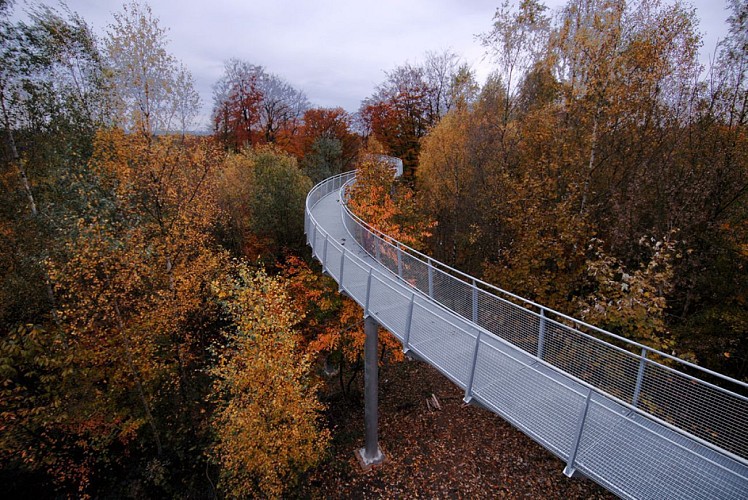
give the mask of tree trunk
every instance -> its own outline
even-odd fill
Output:
[[[38,212],[37,205],[28,178],[27,174],[23,165],[16,145],[9,113],[6,104],[4,89],[0,89],[0,108],[3,114],[3,122],[6,133],[6,142],[11,154],[11,162],[16,168],[24,190],[32,217],[36,220],[38,217]],[[43,272],[45,284],[45,289],[49,300],[52,317],[55,323],[59,325],[59,318],[55,309],[56,303],[53,287],[47,270],[43,266]]]
[[[591,182],[592,174],[594,167],[597,143],[598,113],[596,113],[594,118],[591,142],[591,149],[582,195],[580,210],[580,215],[584,213],[586,207],[589,189]]]
[[[0,105],[2,109],[5,129],[6,131],[6,141],[11,154],[11,162],[15,167],[18,173],[27,198],[28,203],[33,217],[38,215],[37,207],[26,172],[20,160],[20,156],[17,149],[7,108],[4,95],[0,91]]]

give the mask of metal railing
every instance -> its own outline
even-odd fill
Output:
[[[382,312],[377,319],[403,342],[404,347],[431,362],[464,390],[468,401],[474,396],[566,461],[569,475],[579,466],[609,489],[624,496],[637,496],[594,470],[611,461],[605,457],[595,457],[590,443],[605,433],[595,422],[627,415],[625,423],[650,436],[647,442],[656,442],[686,455],[685,462],[706,463],[725,473],[738,492],[748,485],[748,398],[737,392],[748,390],[746,384],[621,337],[507,292],[434,260],[374,229],[346,207],[346,187],[355,180],[355,172],[347,172],[321,182],[308,194],[305,223],[308,241],[324,268],[367,312],[372,301],[378,301]],[[541,423],[542,413],[523,415],[515,408],[504,407],[513,395],[501,394],[501,367],[508,364],[550,384],[565,397],[562,407],[569,418],[549,416]],[[342,222],[351,238],[387,271],[372,267],[328,235],[311,213],[313,208],[325,195],[340,190]],[[411,337],[425,317],[435,314],[458,335],[454,356],[437,359],[440,355],[429,352]],[[719,386],[678,369],[680,367],[720,382]],[[502,351],[504,343],[520,349],[513,354]],[[394,301],[386,307],[381,306],[385,300]]]

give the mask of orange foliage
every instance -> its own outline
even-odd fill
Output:
[[[133,435],[143,430],[148,437],[146,441],[161,456],[166,423],[155,416],[153,409],[165,401],[178,407],[188,404],[185,393],[196,373],[192,368],[204,358],[206,324],[218,315],[211,303],[210,283],[223,273],[227,263],[225,253],[215,248],[209,231],[218,215],[212,193],[212,173],[215,166],[214,150],[204,142],[185,143],[169,137],[151,138],[109,130],[98,134],[92,166],[112,188],[113,196],[110,217],[78,222],[77,233],[69,239],[65,248],[66,261],[52,260],[49,265],[59,299],[59,317],[73,356],[72,365],[77,371],[81,385],[90,389],[82,403],[87,410],[77,413],[87,422],[95,422],[100,416],[114,425],[120,435]],[[186,415],[179,412],[167,419],[171,434]]]
[[[430,230],[434,225],[417,212],[413,191],[403,185],[395,183],[395,172],[388,163],[372,155],[364,155],[358,165],[357,181],[349,189],[349,205],[352,211],[369,225],[393,239],[418,249],[424,239],[430,236]]]
[[[237,277],[214,285],[216,292],[236,326],[228,334],[229,346],[220,353],[219,365],[212,372],[217,378],[214,388],[218,408],[214,420],[217,442],[214,449],[214,456],[221,466],[220,486],[232,497],[263,496],[277,499],[294,483],[300,473],[315,465],[320,459],[330,438],[329,431],[318,426],[317,419],[322,407],[315,396],[318,386],[309,378],[310,359],[298,345],[300,337],[296,327],[303,316],[294,305],[283,281],[260,272],[251,272],[245,265],[239,264]]]
[[[257,75],[253,74],[242,75],[235,81],[230,84],[227,97],[214,112],[214,128],[216,136],[222,143],[228,147],[238,150],[247,145],[255,144],[259,134],[254,130],[260,119],[259,107],[263,97],[262,93],[258,87]]]
[[[363,312],[356,302],[341,295],[338,291],[336,283],[331,279],[314,271],[302,260],[291,255],[282,268],[288,291],[298,312],[306,314],[301,327],[308,342],[307,350],[312,354],[323,353],[340,352],[348,363],[356,362],[363,351],[365,336],[363,328]],[[380,349],[386,353],[386,357],[398,361],[404,359],[399,341],[383,329],[379,335]]]

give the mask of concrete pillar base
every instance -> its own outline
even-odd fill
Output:
[[[368,472],[374,467],[382,464],[386,461],[386,457],[379,446],[377,446],[376,455],[372,458],[368,458],[366,455],[366,448],[361,448],[356,450],[355,455],[359,464],[364,472]]]

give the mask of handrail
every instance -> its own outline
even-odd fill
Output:
[[[545,328],[575,334],[582,341],[596,347],[590,355],[597,355],[597,350],[606,349],[602,361],[618,356],[617,362],[628,366],[613,368],[629,372],[629,379],[623,381],[604,379],[598,380],[571,365],[572,371],[567,366],[550,363],[542,351],[539,338],[537,352],[533,353],[514,343],[546,365],[560,371],[586,387],[695,441],[744,465],[748,465],[748,452],[745,438],[739,438],[737,444],[730,442],[731,436],[725,437],[724,432],[732,431],[734,426],[743,430],[747,425],[740,409],[747,408],[748,398],[725,388],[703,380],[647,357],[653,354],[667,358],[746,389],[748,384],[708,370],[668,354],[611,333],[578,320],[474,278],[460,271],[443,264],[379,231],[351,212],[347,205],[348,187],[355,179],[355,172],[345,172],[321,182],[311,190],[307,199],[307,221],[315,227],[319,225],[311,212],[323,191],[339,190],[344,225],[353,240],[360,244],[365,251],[398,278],[397,272],[403,272],[403,258],[413,259],[405,266],[405,271],[417,264],[443,274],[442,280],[457,280],[463,287],[473,289],[473,317],[435,299],[434,303],[448,311],[470,321],[477,320],[477,302],[486,298],[522,310]],[[692,396],[697,404],[701,398],[714,405],[715,414],[705,425],[701,415],[692,416],[693,410],[683,416],[679,414],[677,395],[672,396],[662,388],[663,384],[674,384],[673,388]],[[629,348],[640,348],[642,353],[634,353],[564,323],[564,320],[621,342]],[[398,255],[397,271],[383,260],[388,247]],[[475,327],[504,341],[501,337],[473,321]],[[374,246],[363,241],[365,234],[370,234],[378,243]],[[710,427],[724,427],[715,438],[709,435]],[[352,233],[353,224],[363,231],[359,237]],[[425,288],[413,283],[414,288],[427,295]],[[726,414],[737,420],[733,423],[725,423]],[[726,401],[727,412],[719,406],[722,399]],[[521,301],[525,306],[513,302],[498,295]],[[649,390],[648,396],[640,398],[641,390]],[[696,412],[709,410],[697,407]],[[538,313],[529,307],[538,308]]]
[[[437,266],[449,270],[453,276],[467,278],[462,282],[469,285],[474,283],[512,298],[543,311],[572,322],[580,326],[597,332],[605,336],[610,337],[626,344],[672,360],[694,369],[736,385],[748,389],[748,383],[742,381],[711,370],[670,354],[613,333],[520,296],[500,288],[439,261],[401,242],[372,226],[352,212],[347,204],[347,189],[355,180],[355,176],[341,188],[341,199],[346,201],[342,206],[348,215],[371,232],[378,236],[387,243],[394,245],[401,250],[405,250],[412,255],[419,257],[422,262],[432,266]],[[529,312],[538,314],[530,309],[524,308]],[[346,196],[343,196],[343,189],[346,189]],[[720,389],[725,389],[718,386],[714,386]]]
[[[378,304],[372,314],[410,350],[432,364],[465,391],[466,400],[475,399],[497,413],[567,462],[565,473],[570,476],[577,468],[621,497],[650,496],[654,490],[625,479],[605,467],[606,461],[616,469],[629,466],[628,453],[635,452],[631,447],[618,458],[598,458],[591,454],[602,423],[613,418],[615,430],[603,456],[619,453],[614,440],[623,439],[665,450],[641,458],[661,461],[670,468],[668,484],[677,484],[674,495],[686,498],[702,496],[748,497],[748,421],[748,398],[646,357],[657,352],[643,345],[641,354],[629,352],[630,342],[620,346],[589,334],[600,330],[591,326],[590,333],[572,327],[552,310],[518,297],[525,306],[508,299],[516,296],[488,284],[487,288],[500,292],[494,296],[475,280],[467,281],[437,267],[439,263],[367,225],[346,206],[346,187],[355,177],[355,172],[345,172],[320,182],[309,193],[306,200],[305,231],[314,255],[322,262],[323,270],[338,281],[341,289],[369,310],[370,289]],[[495,355],[521,369],[517,379],[532,378],[563,399],[563,406],[580,411],[573,429],[567,417],[560,423],[553,412],[544,428],[501,403],[508,393],[498,399],[494,392],[486,392],[493,371],[501,366],[488,363]],[[441,325],[433,332],[454,331],[461,346],[472,343],[472,360],[436,352],[424,338],[424,317]],[[312,211],[323,197],[336,191],[341,201],[336,237],[331,236]],[[700,474],[680,485],[693,465],[713,476],[706,484]],[[411,321],[418,324],[418,338],[411,336]],[[515,328],[531,339],[512,337]],[[393,309],[380,308],[384,296]],[[653,477],[658,476],[659,462],[653,462]],[[545,414],[549,409],[539,406],[532,410]],[[526,393],[533,401],[541,393]],[[478,369],[482,379],[472,383]],[[676,461],[667,458],[671,452],[679,457]],[[358,256],[359,246],[368,256]],[[716,373],[721,379],[738,382]],[[375,267],[369,257],[379,263]]]
[[[552,379],[537,370],[534,365],[540,364],[546,367],[591,391],[604,397],[613,400],[631,412],[636,413],[656,422],[673,431],[687,436],[717,452],[726,454],[735,460],[748,465],[748,461],[739,456],[727,452],[714,444],[695,436],[672,424],[646,412],[615,396],[607,393],[584,380],[562,371],[557,367],[530,354],[536,359],[531,365],[511,355],[506,356],[547,378],[553,383],[559,385],[580,396],[586,395],[573,386],[556,379]],[[359,257],[354,254],[347,254],[348,258],[356,262],[360,267],[365,268],[382,276],[381,283],[395,293],[406,299],[408,298],[400,291],[395,289],[384,281],[392,273],[388,270],[386,274],[380,270],[367,264]],[[444,319],[445,323],[455,328],[461,328],[455,321],[467,319],[439,304],[440,309],[450,316],[454,316],[456,320]],[[497,341],[505,345],[511,345],[509,342],[478,325],[472,326],[482,334],[490,336]],[[325,235],[325,239],[337,247],[344,248],[335,241],[328,239],[329,234],[322,228],[321,230]],[[690,453],[697,453],[693,451],[675,443],[673,443]],[[313,215],[309,213],[310,221],[317,222]],[[477,335],[467,334],[475,339]],[[721,468],[725,467],[719,464],[714,464]],[[737,473],[730,470],[731,475]],[[410,348],[418,350],[415,346]]]

